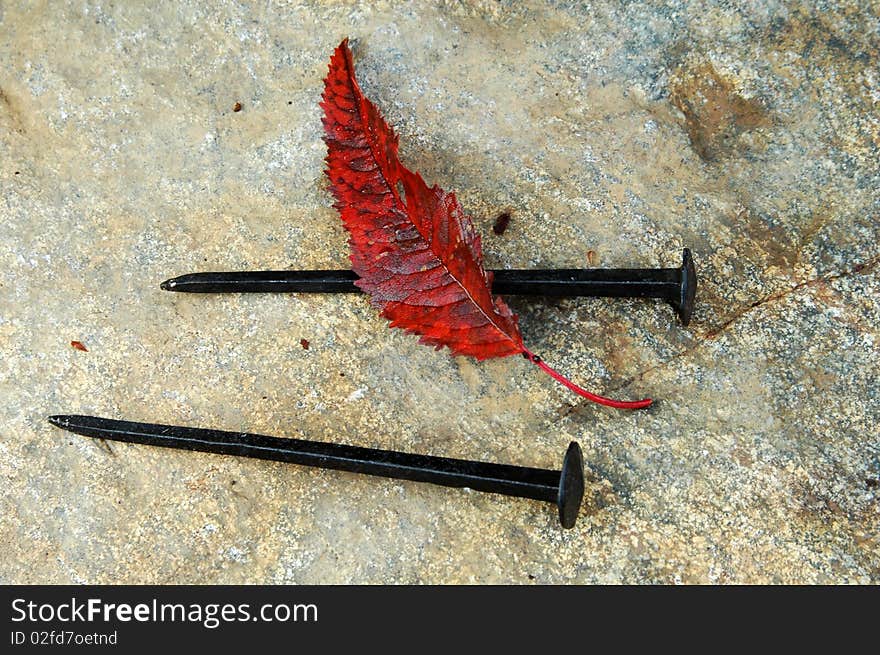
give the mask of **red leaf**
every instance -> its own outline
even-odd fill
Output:
[[[398,159],[398,138],[375,107],[362,93],[355,78],[351,53],[346,39],[338,46],[331,59],[321,103],[327,148],[327,173],[340,215],[350,236],[352,270],[361,278],[356,283],[391,325],[421,336],[420,342],[440,348],[447,346],[453,354],[473,356],[479,360],[521,354],[578,394],[602,404],[624,408],[646,407],[651,401],[622,402],[606,399],[581,389],[551,369],[524,346],[515,315],[501,298],[492,298],[490,275],[484,270],[480,239],[469,217],[463,212],[454,195],[434,186],[429,188],[420,175],[405,168]]]

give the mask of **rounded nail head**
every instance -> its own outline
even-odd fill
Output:
[[[581,504],[584,492],[584,467],[582,451],[578,443],[573,441],[569,445],[562,464],[557,502],[560,522],[563,528],[569,529],[574,527]]]
[[[693,312],[697,287],[697,276],[694,263],[690,249],[684,248],[682,258],[682,265],[680,268],[680,282],[678,292],[670,300],[679,315],[682,325],[687,326],[689,323]]]

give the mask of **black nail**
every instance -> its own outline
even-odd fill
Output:
[[[75,433],[96,438],[285,462],[454,487],[465,487],[480,491],[552,502],[557,505],[562,528],[574,527],[584,490],[582,452],[577,442],[571,442],[564,457],[561,471],[557,471],[397,452],[330,443],[225,431],[141,423],[78,415],[57,415],[48,418],[52,424]]]
[[[638,269],[572,269],[494,270],[493,291],[501,295],[631,297],[661,298],[672,304],[684,325],[689,323],[693,309],[697,280],[694,263],[689,249],[684,249],[682,266],[678,268]],[[163,290],[197,293],[218,293],[301,292],[348,293],[361,291],[354,283],[359,278],[351,270],[290,270],[285,271],[211,272],[192,273],[166,280],[160,285]]]

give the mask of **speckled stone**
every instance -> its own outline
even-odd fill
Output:
[[[880,582],[880,281],[880,111],[880,16],[858,3],[512,3],[114,3],[0,4],[0,481],[0,582],[360,583],[761,582]],[[659,301],[509,299],[530,348],[587,388],[627,398],[655,397],[651,410],[627,413],[584,404],[520,357],[479,363],[420,346],[414,337],[388,329],[363,297],[287,295],[193,296],[159,291],[162,279],[197,270],[344,267],[347,241],[323,180],[319,98],[330,52],[345,35],[351,36],[360,84],[400,133],[402,158],[430,181],[457,192],[482,234],[489,267],[674,266],[684,245],[693,249],[701,279],[695,318],[685,329]],[[79,413],[265,433],[555,468],[572,438],[584,446],[589,487],[578,526],[565,532],[543,503],[261,462],[97,441],[61,432],[44,421],[54,413]],[[507,209],[513,218],[503,236],[491,232],[494,218]]]

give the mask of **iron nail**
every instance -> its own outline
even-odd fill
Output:
[[[617,269],[548,269],[520,270],[502,269],[493,271],[493,291],[501,295],[520,295],[566,297],[590,296],[595,297],[646,297],[663,299],[670,303],[678,314],[683,325],[688,325],[693,311],[697,282],[695,267],[690,249],[684,248],[682,266],[675,268]],[[164,281],[160,286],[162,290],[196,293],[242,293],[287,292],[349,293],[361,291],[354,283],[359,277],[351,270],[285,270],[281,271],[206,272],[186,274]]]
[[[55,415],[48,418],[49,422],[60,428],[89,437],[220,454],[241,456],[427,483],[453,487],[465,487],[479,491],[556,503],[562,528],[574,527],[584,491],[583,464],[582,452],[577,442],[571,442],[565,454],[560,471],[415,454],[323,442],[199,428],[133,422],[82,415]]]

